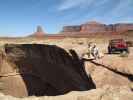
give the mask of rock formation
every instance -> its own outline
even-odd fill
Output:
[[[63,32],[79,32],[81,30],[81,26],[67,26],[63,27]]]
[[[54,39],[61,39],[67,37],[80,37],[78,38],[82,37],[97,36],[105,36],[118,35],[122,36],[120,35],[125,35],[125,33],[129,31],[133,31],[133,23],[126,23],[110,24],[109,25],[103,24],[95,21],[91,21],[80,25],[66,26],[64,26],[62,31],[60,32],[58,33],[60,34],[46,34],[43,30],[41,26],[37,26],[37,28],[36,32],[35,32],[31,35],[29,36],[32,37],[42,38],[42,37]]]
[[[106,26],[107,25],[103,24],[93,21],[91,22],[89,22],[81,25],[81,30],[79,31],[84,32],[95,33],[100,32],[98,33],[108,31],[106,30]]]
[[[53,96],[48,97],[50,96],[34,97],[36,96],[31,97],[21,98],[17,98],[9,96],[6,96],[0,93],[0,98],[3,100],[133,100],[133,95],[132,91],[124,87],[118,88],[111,87],[109,86],[104,86],[103,88],[95,89],[90,91],[80,92],[71,92],[65,95],[58,96],[52,97]]]
[[[75,51],[71,50],[71,55],[69,54],[63,49],[56,46],[33,44],[24,44],[22,45],[18,44],[14,45],[12,44],[8,44],[4,46],[4,49],[5,53],[1,52],[0,59],[1,59],[0,66],[0,92],[14,96],[20,97],[27,96],[35,95],[39,96],[48,95],[59,95],[72,91],[83,91],[95,88],[95,85],[92,80],[91,77],[88,78],[86,73],[84,67],[83,63],[79,60],[77,55],[76,55]]]
[[[128,57],[123,58],[118,55],[111,55],[105,54],[101,59],[93,60],[89,60],[87,55],[87,59],[84,58],[84,63],[86,71],[88,75],[91,75],[92,79],[94,82],[96,86],[96,88],[101,88],[105,86],[105,85],[109,85],[115,87],[122,87],[124,86],[133,89],[133,65],[132,61],[133,57],[132,53],[132,49],[130,49],[131,51]],[[84,53],[85,55],[88,51],[87,46],[86,44],[84,44],[80,45],[70,46],[71,49],[72,47],[82,59]],[[106,44],[102,44],[99,46],[100,44],[97,44],[98,46],[102,52],[102,53],[106,53],[106,48],[107,50]],[[66,47],[66,48],[70,48],[68,47]],[[85,41],[84,43],[86,43]],[[65,49],[65,45],[64,47]]]
[[[85,46],[84,45],[80,45],[72,50],[68,50],[67,52],[63,49],[59,47],[52,45],[29,44],[8,44],[3,47],[4,51],[0,51],[0,92],[4,93],[4,94],[18,97],[33,96],[31,95],[41,96],[48,95],[50,97],[44,96],[46,97],[38,97],[34,99],[47,99],[58,100],[109,100],[116,99],[120,100],[124,98],[124,100],[132,100],[133,96],[132,92],[133,90],[133,76],[132,59],[124,59],[125,63],[123,65],[123,59],[116,57],[111,60],[110,56],[103,57],[104,63],[101,63],[101,60],[93,61],[86,61],[80,60],[77,54],[79,54],[82,52],[79,50],[83,50]],[[63,96],[52,97],[50,96],[61,95],[67,93],[71,91],[83,91],[85,90],[89,90],[91,91],[81,92],[73,92]],[[0,94],[0,98],[5,97],[4,95]],[[16,99],[17,98],[9,97],[12,99]],[[30,100],[32,97],[28,98],[25,98]],[[96,91],[94,88],[98,88]],[[77,50],[75,53],[75,49]],[[91,89],[95,90],[90,90]]]
[[[97,88],[101,88],[105,86],[106,85],[107,85],[115,87],[119,87],[119,88],[124,86],[128,88],[131,88],[132,90],[133,87],[131,86],[133,83],[132,84],[133,80],[133,74],[129,75],[128,74],[124,74],[124,70],[122,74],[122,72],[117,72],[117,69],[109,68],[105,67],[105,65],[99,64],[98,63],[96,64],[95,62],[89,63],[91,62],[87,62],[85,63],[86,67],[86,71],[90,74],[88,75],[91,75],[93,80],[96,85]],[[118,68],[121,69],[123,68]],[[124,67],[126,67],[125,65]]]
[[[123,32],[125,32],[129,30],[133,30],[133,24],[124,23],[114,24],[107,25],[105,24],[99,23],[95,21],[90,21],[92,22],[88,22],[84,24],[82,24],[78,26],[66,26],[64,27],[62,32],[67,33],[65,34],[69,33],[73,34],[73,32],[83,35],[81,34],[85,33],[89,34],[87,33],[92,34],[98,33],[101,34],[99,33],[103,34],[101,33],[109,34],[119,34]]]
[[[36,32],[29,36],[40,38],[45,36],[45,32],[43,30],[41,26],[37,26]]]

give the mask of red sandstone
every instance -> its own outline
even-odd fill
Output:
[[[126,23],[112,24],[108,25],[100,23],[93,21],[90,22],[88,22],[84,24],[78,25],[68,26],[64,26],[62,31],[58,34],[54,34],[52,35],[46,34],[43,30],[41,26],[39,26],[37,27],[37,31],[32,35],[30,36],[37,37],[43,37],[55,39],[59,38],[60,40],[60,38],[71,37],[82,37],[97,36],[102,35],[106,36],[107,34],[107,36],[114,35],[124,35],[122,34],[130,30],[133,31],[133,23]]]

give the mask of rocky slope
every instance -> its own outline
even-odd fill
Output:
[[[50,100],[85,100],[132,100],[133,88],[133,77],[132,68],[133,50],[131,47],[130,54],[126,57],[122,57],[121,58],[119,54],[116,54],[108,55],[106,50],[107,48],[107,43],[104,41],[98,41],[98,39],[93,39],[93,41],[96,41],[98,46],[103,53],[105,53],[103,58],[99,60],[95,61],[82,61],[82,64],[80,59],[77,57],[82,55],[85,51],[86,52],[87,48],[86,39],[67,39],[63,40],[59,40],[57,41],[53,40],[46,43],[49,44],[55,44],[59,46],[59,49],[54,46],[49,46],[53,48],[51,49],[45,48],[45,50],[40,49],[42,48],[37,49],[38,47],[27,46],[26,45],[25,50],[22,45],[20,46],[8,45],[7,48],[6,55],[2,53],[0,55],[0,59],[2,59],[6,56],[7,57],[4,61],[6,61],[2,65],[7,67],[2,67],[1,71],[2,75],[6,72],[13,71],[14,68],[19,67],[19,72],[27,72],[28,70],[28,73],[24,73],[29,76],[24,79],[29,81],[26,86],[24,81],[23,82],[23,77],[20,75],[16,77],[12,77],[12,73],[10,74],[12,78],[0,78],[4,83],[5,81],[4,87],[1,82],[0,84],[0,88],[5,87],[0,91],[7,94],[18,93],[18,91],[23,91],[18,95],[23,95],[28,96],[29,93],[36,95],[40,95],[35,93],[40,93],[44,94],[44,90],[48,87],[49,87],[51,92],[51,88],[52,87],[47,84],[45,84],[45,82],[42,78],[38,73],[42,72],[43,73],[47,71],[41,71],[36,68],[41,65],[40,62],[44,64],[44,63],[49,62],[48,67],[50,63],[54,63],[50,69],[49,70],[53,69],[55,67],[60,66],[58,67],[62,69],[61,70],[56,69],[52,70],[52,72],[47,74],[48,75],[55,72],[54,71],[54,70],[58,70],[58,74],[54,74],[54,78],[56,77],[55,76],[59,77],[61,76],[67,78],[67,81],[64,82],[68,85],[65,86],[70,86],[70,84],[75,87],[74,83],[78,84],[82,84],[86,83],[86,78],[84,77],[84,73],[83,69],[85,68],[85,72],[86,71],[88,76],[91,76],[92,81],[90,82],[89,80],[89,87],[93,81],[93,85],[95,85],[97,89],[92,90],[84,92],[72,92],[65,95],[57,96],[53,97],[49,96],[39,97],[35,97],[21,98],[24,100],[31,100],[29,99],[38,100]],[[19,99],[1,94],[0,99],[12,99],[14,100]],[[74,73],[69,80],[73,81],[72,82],[68,81],[69,75],[72,73]],[[27,85],[29,88],[30,86],[29,90],[27,93]],[[92,41],[92,40],[87,39],[87,41],[93,42]],[[69,72],[68,73],[64,75],[65,71]],[[7,58],[11,62],[7,62]],[[68,69],[64,69],[65,67],[69,67]],[[40,44],[40,41],[36,42]],[[45,41],[41,41],[42,44]],[[26,49],[26,48],[30,48],[30,50]],[[20,86],[24,87],[22,88],[18,87]],[[42,54],[41,52],[46,52]],[[23,63],[22,66],[21,65],[20,67],[21,63]],[[61,66],[66,66],[62,68]],[[46,60],[41,60],[41,59],[45,59]],[[14,81],[14,80],[18,80],[19,81]],[[35,56],[30,56],[33,55]],[[67,63],[70,62],[72,63]],[[75,79],[76,76],[76,81]],[[34,88],[30,87],[31,86]]]
[[[133,92],[131,91],[127,88],[123,87],[119,88],[107,86],[105,86],[102,88],[96,89],[88,91],[82,92],[71,92],[67,94],[59,96],[52,97],[52,96],[36,97],[32,96],[34,97],[21,98],[17,98],[9,96],[6,96],[2,94],[0,94],[0,99],[3,100],[133,100]]]
[[[70,54],[69,54],[63,49],[59,47],[52,45],[29,44],[8,44],[4,46],[4,52],[1,52],[0,73],[1,78],[0,79],[0,91],[6,94],[7,94],[19,97],[35,95],[39,96],[48,95],[59,95],[72,91],[83,91],[95,88],[95,85],[92,80],[91,77],[87,77],[86,72],[85,74],[84,66],[80,60],[79,60],[77,55],[74,50],[70,50]]]

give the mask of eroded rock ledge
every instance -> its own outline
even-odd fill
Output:
[[[132,100],[133,96],[132,90],[131,92],[129,89],[128,89],[124,87],[119,88],[115,87],[105,86],[102,88],[96,89],[88,91],[82,92],[71,92],[67,94],[59,96],[51,96],[35,97],[35,96],[24,98],[17,98],[9,96],[6,96],[2,94],[0,94],[0,99],[5,100]]]
[[[69,55],[64,49],[53,45],[29,44],[6,44],[4,47],[4,52],[0,52],[0,90],[2,93],[18,97],[33,96],[31,95],[42,96],[47,95],[52,96],[59,95],[67,93],[71,91],[84,91],[92,89],[96,87],[91,78],[91,77],[88,78],[84,69],[84,64],[79,60],[77,55],[75,51],[71,50]]]

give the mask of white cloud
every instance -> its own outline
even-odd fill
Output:
[[[121,1],[117,6],[112,12],[112,15],[119,15],[117,14],[122,15],[130,12],[130,9],[132,9],[131,2],[132,4],[132,0],[124,0],[126,1]],[[111,13],[111,12],[110,11],[110,13]]]
[[[67,10],[72,8],[77,7],[86,6],[86,4],[89,5],[95,0],[62,0],[62,3],[59,5],[58,10],[61,11]]]
[[[127,22],[126,21],[130,22],[133,18],[132,19],[133,15],[132,13],[133,11],[132,7],[133,3],[133,0],[117,0],[119,1],[111,0],[62,0],[62,1],[59,5],[57,9],[59,10],[57,11],[62,11],[69,10],[67,11],[71,10],[70,11],[74,8],[79,9],[86,8],[84,9],[89,8],[88,11],[89,13],[84,14],[84,19],[92,19],[96,17],[96,19],[102,20],[106,20],[108,22],[119,21],[123,21]],[[85,9],[81,10],[84,11],[84,10]]]
[[[62,11],[71,9],[75,7],[79,7],[79,8],[83,7],[94,6],[92,5],[98,6],[102,5],[106,2],[110,0],[62,0],[62,1],[58,8],[59,11]]]

